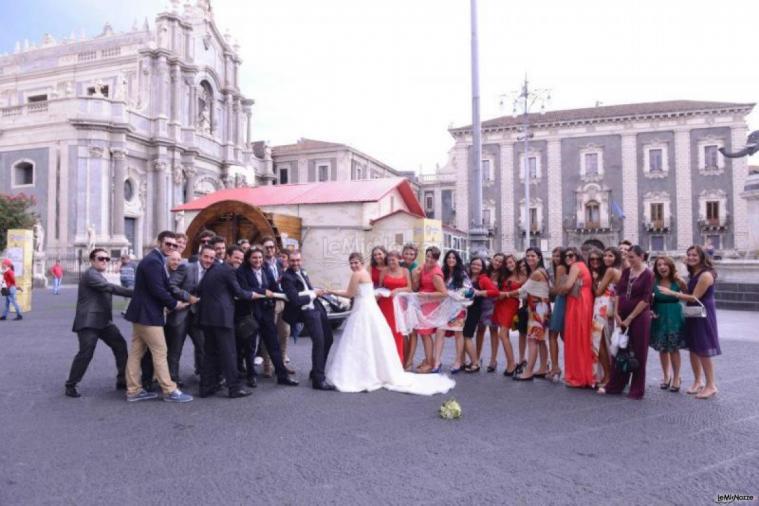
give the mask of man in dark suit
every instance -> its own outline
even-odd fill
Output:
[[[278,285],[268,269],[264,267],[263,251],[258,247],[254,246],[246,252],[243,266],[237,270],[237,276],[242,288],[249,290],[264,297],[251,302],[238,300],[236,310],[236,320],[243,324],[238,326],[238,348],[243,352],[248,372],[248,385],[254,387],[256,383],[256,375],[253,363],[255,348],[255,332],[246,331],[245,319],[251,316],[262,339],[271,356],[277,376],[277,383],[282,385],[295,386],[299,383],[289,377],[289,372],[284,363],[277,339],[275,323],[275,304],[274,293],[279,291]]]
[[[102,273],[106,270],[110,258],[105,249],[97,248],[90,252],[90,267],[82,276],[79,283],[76,312],[72,330],[78,334],[79,350],[72,363],[70,373],[65,385],[65,395],[76,398],[80,396],[76,387],[83,377],[92,358],[98,339],[102,339],[112,350],[116,362],[117,372],[116,389],[125,389],[125,370],[127,359],[127,348],[125,340],[112,320],[112,294],[128,297],[132,297],[132,289],[122,287],[108,282]]]
[[[169,278],[164,258],[172,251],[177,249],[175,234],[170,231],[162,231],[157,238],[158,247],[154,249],[141,260],[137,268],[133,297],[124,318],[133,323],[133,332],[132,347],[128,357],[126,373],[127,387],[127,402],[155,399],[157,395],[142,388],[140,369],[140,361],[148,348],[151,353],[155,374],[163,392],[165,401],[174,402],[188,402],[192,400],[192,396],[182,393],[171,379],[167,362],[167,350],[163,327],[165,323],[164,307],[172,311],[186,308],[189,303],[177,301],[169,292]],[[197,302],[196,298],[192,296],[190,302]]]
[[[197,289],[200,299],[198,311],[198,321],[203,330],[205,339],[205,356],[201,373],[200,396],[206,397],[214,394],[218,387],[218,371],[221,370],[229,388],[229,398],[247,397],[251,393],[240,388],[237,367],[236,341],[234,327],[234,298],[249,299],[262,298],[259,294],[244,290],[240,287],[235,271],[243,261],[243,252],[238,246],[230,246],[226,252],[227,260],[223,263],[214,263],[202,266],[207,269]],[[201,262],[205,257],[206,245],[201,251]]]
[[[305,272],[301,269],[302,259],[299,251],[291,251],[289,255],[289,266],[283,275],[281,282],[282,289],[288,300],[284,310],[283,317],[291,326],[298,322],[303,322],[308,331],[312,341],[312,365],[311,376],[313,388],[319,390],[334,390],[334,386],[328,384],[325,380],[325,367],[326,359],[333,341],[332,330],[327,317],[326,311],[317,297],[323,294],[323,290],[314,290]]]
[[[263,265],[277,282],[278,291],[282,291],[279,282],[285,270],[283,263],[277,256],[277,251],[275,239],[270,236],[262,237],[263,261]],[[283,320],[282,313],[284,309],[284,301],[279,300],[274,304],[275,323],[280,353],[286,364],[289,361],[287,357],[288,338],[290,337],[291,331],[290,325]],[[263,373],[264,377],[271,377],[273,366],[272,360],[268,352],[267,344],[264,342],[260,349],[260,353],[263,360]],[[295,370],[286,365],[289,374],[294,374]]]
[[[173,311],[168,314],[165,328],[167,341],[169,370],[172,378],[176,382],[178,378],[179,364],[186,336],[189,335],[193,343],[196,374],[199,374],[203,362],[204,344],[203,333],[198,323],[197,316],[198,304],[193,304],[189,308]],[[178,300],[190,302],[192,296],[197,296],[197,288],[206,270],[203,265],[212,265],[216,256],[212,249],[206,247],[205,254],[208,258],[204,260],[198,255],[199,261],[189,262],[178,266],[169,276],[169,284],[172,295]]]

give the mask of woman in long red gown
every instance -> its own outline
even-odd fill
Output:
[[[592,321],[594,300],[592,288],[592,277],[578,249],[571,247],[563,251],[563,262],[569,270],[566,281],[561,291],[567,294],[566,301],[565,321],[563,335],[564,339],[565,377],[565,382],[567,386],[578,388],[593,387],[595,383],[594,371],[594,356],[592,348]]]
[[[393,302],[394,296],[398,293],[411,291],[411,278],[408,269],[401,267],[400,263],[401,257],[399,253],[395,251],[390,251],[387,255],[386,259],[387,267],[381,274],[379,282],[380,286],[391,291],[391,296],[387,297],[379,297],[378,304],[393,334],[396,346],[401,363],[404,364],[404,340],[403,335],[396,330],[394,308]]]

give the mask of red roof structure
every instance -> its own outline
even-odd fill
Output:
[[[257,207],[284,205],[327,204],[358,202],[376,202],[397,188],[410,213],[423,217],[424,212],[408,180],[404,178],[381,178],[369,180],[328,182],[281,185],[273,185],[253,187],[223,189],[178,206],[171,211],[199,211],[213,204],[226,200],[239,201]]]

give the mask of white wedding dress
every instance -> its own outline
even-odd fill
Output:
[[[455,381],[446,375],[438,374],[412,374],[404,371],[399,358],[393,335],[376,301],[372,283],[361,283],[357,294],[354,299],[353,311],[347,320],[341,336],[335,339],[326,362],[326,380],[342,392],[356,392],[371,391],[383,388],[394,391],[422,395],[445,393],[455,386]]]

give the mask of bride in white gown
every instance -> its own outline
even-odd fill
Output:
[[[335,339],[326,362],[326,380],[342,392],[356,392],[371,391],[383,388],[394,391],[422,395],[430,395],[447,392],[455,386],[455,381],[443,374],[432,374],[422,375],[405,372],[401,364],[396,348],[393,335],[376,301],[372,281],[368,272],[364,269],[361,254],[353,252],[350,256],[350,267],[353,272],[347,289],[329,293],[354,299],[353,308],[340,337]]]

